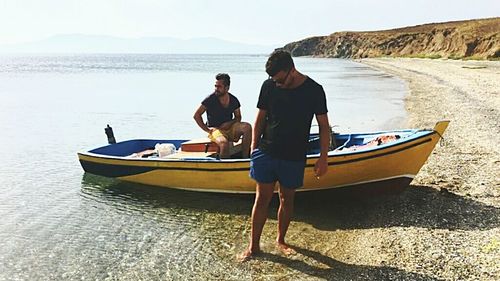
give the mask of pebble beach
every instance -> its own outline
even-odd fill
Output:
[[[431,214],[447,225],[451,220],[454,227],[440,228],[415,228],[401,229],[398,233],[398,247],[386,251],[399,256],[397,264],[412,271],[424,273],[435,278],[449,280],[500,280],[500,150],[497,141],[500,131],[500,61],[469,61],[414,59],[366,59],[361,62],[383,71],[400,77],[408,83],[409,93],[405,102],[409,116],[407,126],[413,128],[432,127],[433,122],[441,119],[450,120],[450,124],[444,136],[443,146],[438,145],[428,161],[411,184],[410,188],[416,196],[420,188],[427,189],[442,201],[446,198],[454,198],[444,202]]]

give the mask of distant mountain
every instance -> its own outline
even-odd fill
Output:
[[[283,49],[290,51],[295,56],[311,56],[345,58],[358,58],[388,56],[393,57],[410,57],[447,58],[458,59],[462,58],[483,59],[500,59],[500,17],[494,18],[428,24],[382,31],[362,32],[337,32],[327,36],[312,37],[285,45]]]
[[[277,46],[254,45],[234,42],[213,38],[209,38],[179,39],[167,37],[145,37],[134,39],[106,36],[90,35],[72,34],[70,35],[58,35],[40,41],[18,44],[0,45],[0,53],[161,53],[184,54],[267,54],[273,51]]]

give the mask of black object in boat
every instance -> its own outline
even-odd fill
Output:
[[[109,126],[109,123],[105,129],[105,133],[107,136],[108,140],[108,144],[115,144],[116,142],[112,128],[112,127]]]

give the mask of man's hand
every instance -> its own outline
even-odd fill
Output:
[[[315,175],[317,178],[318,179],[326,173],[328,169],[328,158],[326,157],[321,157],[316,161],[314,169]]]

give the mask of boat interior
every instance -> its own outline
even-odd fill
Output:
[[[217,161],[241,159],[241,140],[231,146],[231,159],[218,159],[218,146],[207,138],[202,139],[184,140],[167,140],[137,139],[125,141],[105,146],[88,151],[90,153],[105,157],[114,157],[150,160],[186,160],[209,161]],[[344,134],[332,133],[329,155],[338,154],[357,153],[381,148],[404,142],[426,135],[431,134],[433,130],[400,130],[396,131],[389,131],[361,134]],[[314,157],[319,155],[320,151],[320,141],[319,134],[310,134],[308,148],[308,157]],[[160,156],[157,148],[159,144],[169,144],[173,149],[169,154]]]

